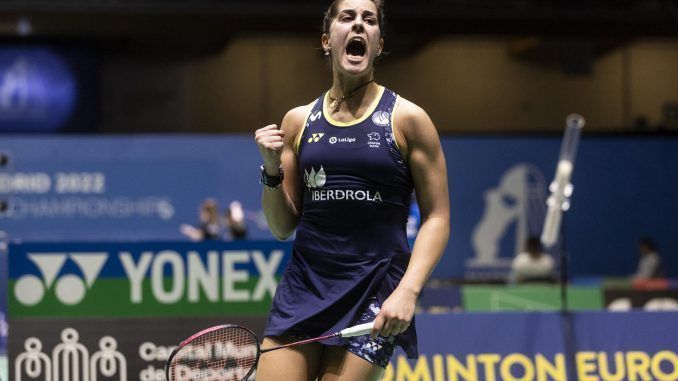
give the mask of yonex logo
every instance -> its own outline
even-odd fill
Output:
[[[317,173],[312,166],[310,174],[305,168],[304,173],[304,182],[308,188],[316,188],[323,187],[326,182],[326,174],[324,168],[321,166]]]
[[[107,252],[80,252],[78,253],[27,253],[28,258],[36,265],[42,275],[42,279],[34,275],[25,275],[16,280],[14,287],[14,293],[18,302],[27,306],[32,306],[40,303],[45,296],[45,292],[54,286],[54,292],[58,300],[65,305],[77,305],[84,299],[87,289],[92,287],[109,256]],[[65,274],[57,277],[69,258],[76,264],[84,278],[75,274]]]
[[[308,143],[318,142],[322,139],[325,134],[323,133],[313,133],[311,137],[308,139]]]

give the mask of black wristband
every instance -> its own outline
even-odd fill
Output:
[[[282,183],[284,176],[283,172],[282,167],[279,167],[279,176],[269,176],[267,173],[264,165],[261,165],[260,169],[261,173],[260,182],[265,186],[270,189],[276,189],[280,187]]]

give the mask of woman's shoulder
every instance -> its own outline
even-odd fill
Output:
[[[395,115],[398,121],[409,124],[416,124],[428,121],[429,117],[425,110],[421,107],[413,102],[399,95],[398,103]]]
[[[399,95],[399,98],[394,116],[394,122],[397,126],[397,129],[402,131],[404,135],[413,137],[426,132],[431,128],[435,129],[432,120],[424,109],[413,102]]]
[[[306,117],[307,119],[312,110],[316,100],[308,104],[295,107],[288,111],[284,117],[282,123],[282,127],[285,131],[292,132],[298,132],[305,123]]]

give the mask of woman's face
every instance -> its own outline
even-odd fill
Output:
[[[381,53],[383,46],[383,41],[378,20],[378,11],[376,5],[371,0],[342,0],[338,6],[338,12],[331,24],[329,34],[322,35],[322,42],[325,50],[330,51],[334,69],[352,75],[364,74],[372,69],[374,60]]]

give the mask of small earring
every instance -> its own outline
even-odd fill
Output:
[[[330,54],[330,50],[328,49],[326,50],[325,50],[324,54],[325,56],[329,56]]]

